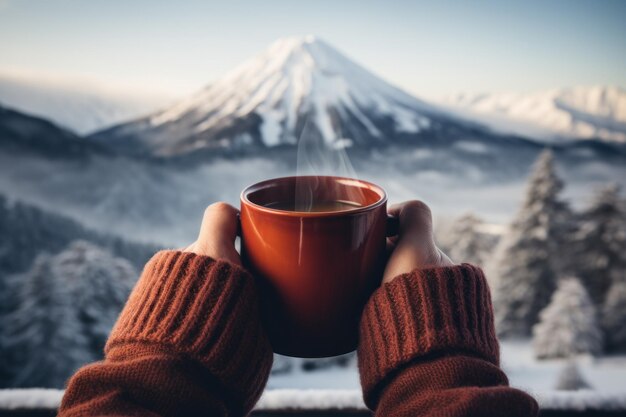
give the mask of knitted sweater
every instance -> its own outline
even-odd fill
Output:
[[[259,319],[259,297],[254,279],[242,267],[190,253],[164,251],[155,255],[145,268],[107,342],[104,360],[82,368],[71,378],[60,408],[59,416],[243,416],[250,412],[264,388],[272,364],[272,349]],[[535,416],[538,411],[536,402],[525,393],[508,387],[507,377],[498,366],[498,345],[494,334],[493,315],[488,287],[480,269],[465,264],[460,266],[423,270],[400,276],[377,290],[366,305],[360,325],[359,366],[365,402],[379,416]]]

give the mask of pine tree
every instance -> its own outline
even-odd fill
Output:
[[[105,342],[137,278],[137,273],[129,262],[124,259],[113,257],[110,253],[95,245],[85,241],[75,241],[67,249],[55,257],[55,275],[68,287],[72,289],[72,296],[74,307],[90,344],[90,355],[96,360],[102,356]]]
[[[589,208],[582,213],[579,220],[579,224],[574,239],[575,256],[574,257],[576,274],[580,276],[592,299],[599,307],[603,304],[608,290],[612,283],[626,281],[626,209],[619,195],[619,188],[614,185],[601,190],[596,196]]]
[[[566,365],[560,373],[557,380],[555,387],[558,390],[573,391],[585,389],[592,389],[591,385],[586,381],[578,368],[576,362],[572,361]]]
[[[45,252],[54,255],[65,249],[72,242],[76,240],[84,240],[92,242],[116,255],[126,258],[137,268],[142,267],[153,254],[158,250],[157,246],[127,241],[118,237],[99,233],[84,227],[79,223],[66,217],[40,209],[34,206],[18,202],[8,203],[5,198],[0,195],[0,257],[0,274],[12,274],[25,272],[32,264],[33,260],[38,254]]]
[[[577,278],[567,278],[560,281],[550,303],[540,314],[540,322],[533,327],[533,344],[536,357],[540,359],[551,358],[569,358],[579,354],[587,354],[596,355],[602,352],[603,340],[596,316],[596,310],[586,290]]]
[[[15,307],[9,294],[11,290],[9,280],[9,274],[0,267],[0,381],[8,380],[9,376],[8,372],[9,362],[5,350],[3,333],[1,325],[5,322],[6,318],[5,318]],[[4,229],[4,223],[6,222],[8,210],[5,197],[0,194],[0,231]],[[0,254],[8,252],[8,239],[0,239]]]
[[[11,381],[6,381],[8,386],[19,387],[50,387],[61,388],[69,375],[81,365],[92,359],[88,354],[88,341],[82,331],[82,327],[72,305],[71,289],[59,283],[54,274],[53,258],[42,254],[36,260],[32,268],[27,273],[14,277],[22,283],[18,293],[20,305],[8,318],[3,328],[4,350],[12,366],[9,372],[12,377]]]
[[[17,308],[3,319],[1,345],[7,360],[3,362],[4,372],[11,377],[2,383],[8,386],[21,387],[54,387],[61,388],[67,379],[77,368],[86,363],[101,359],[104,344],[117,316],[123,305],[137,276],[131,265],[125,260],[114,257],[107,252],[87,242],[79,241],[71,244],[67,249],[55,256],[40,255],[30,270],[13,278],[11,287],[18,304]]]
[[[565,270],[563,256],[571,226],[571,216],[568,206],[558,197],[564,185],[555,173],[552,153],[547,149],[540,155],[530,179],[523,205],[511,225],[507,234],[500,243],[493,269],[495,286],[494,300],[496,316],[496,326],[500,335],[505,337],[514,336],[526,337],[530,335],[532,326],[537,322],[539,313],[549,302],[556,285],[556,277]]]
[[[470,213],[456,220],[452,226],[447,238],[448,255],[456,262],[465,262],[472,263],[476,265],[483,265],[489,253],[493,248],[494,239],[478,230],[483,223],[482,220]]]
[[[602,312],[602,326],[605,332],[607,350],[616,351],[626,351],[626,281],[614,283],[609,290],[606,299]]]

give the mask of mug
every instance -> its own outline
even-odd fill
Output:
[[[301,176],[270,179],[247,187],[241,194],[241,253],[244,266],[258,278],[261,292],[261,314],[275,353],[299,357],[328,357],[346,353],[355,350],[358,339],[358,326],[362,310],[370,295],[380,283],[385,263],[386,236],[395,234],[395,229],[388,233],[387,196],[382,188],[370,182],[350,178],[327,176]],[[358,204],[339,211],[297,211],[271,208],[274,203],[295,202],[298,195],[305,195],[312,202],[348,202]],[[391,222],[391,229],[397,227]]]

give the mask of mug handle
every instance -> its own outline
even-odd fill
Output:
[[[399,218],[387,215],[386,226],[386,236],[388,237],[397,236],[399,232]],[[240,213],[237,213],[237,236],[241,237],[242,235],[241,228],[241,224]]]

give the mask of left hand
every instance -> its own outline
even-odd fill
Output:
[[[237,235],[238,221],[237,216],[239,212],[235,207],[223,202],[217,202],[207,207],[205,211],[197,240],[182,250],[184,252],[191,252],[199,255],[211,257],[216,260],[225,260],[241,266],[241,260],[239,255],[235,249],[234,243]]]

